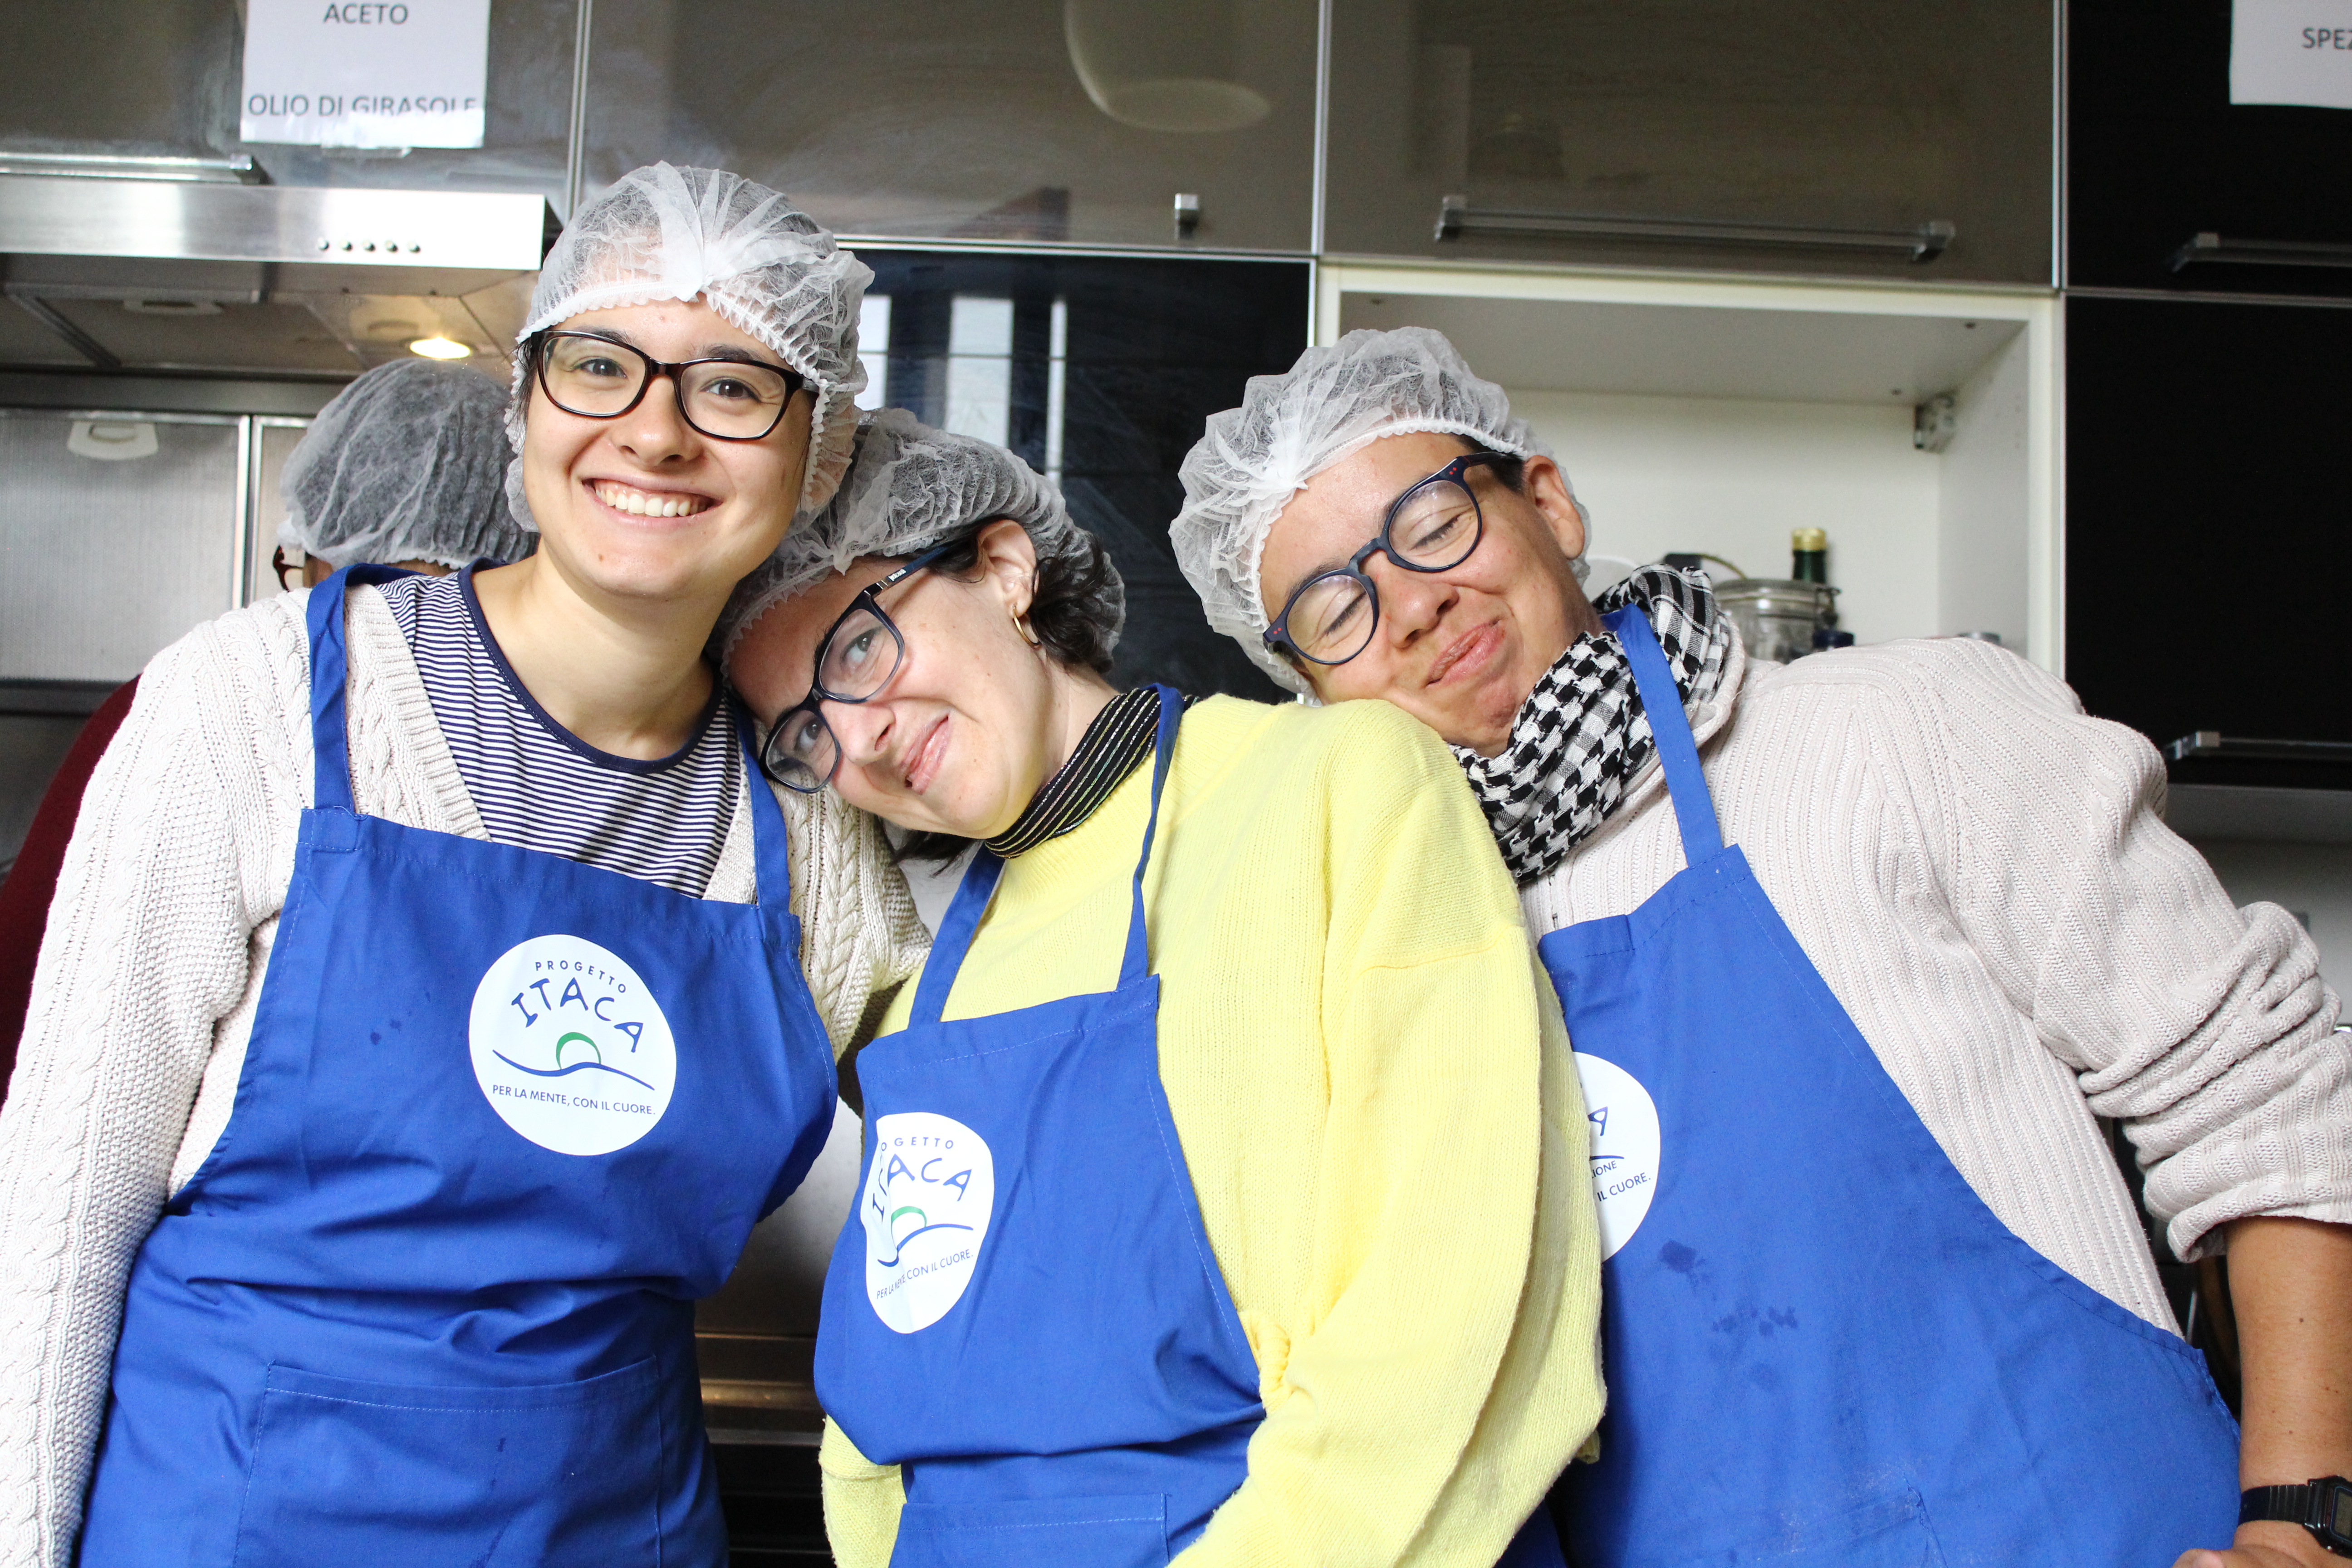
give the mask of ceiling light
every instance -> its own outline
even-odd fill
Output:
[[[470,357],[473,353],[471,346],[445,336],[436,336],[416,339],[407,345],[411,353],[424,357],[439,360],[456,360]]]

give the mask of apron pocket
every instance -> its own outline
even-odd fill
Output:
[[[1644,1553],[1657,1561],[1710,1564],[1712,1568],[1755,1564],[1777,1568],[1944,1568],[1944,1559],[1918,1491],[1907,1490],[1836,1515],[1828,1515],[1802,1531],[1801,1540],[1776,1539],[1762,1528],[1746,1543],[1733,1550],[1702,1552],[1690,1557]]]
[[[1028,1568],[1043,1563],[1081,1564],[1087,1568],[1163,1568],[1170,1561],[1166,1527],[1166,1500],[1163,1494],[1119,1494],[981,1503],[908,1504],[903,1508],[892,1568]]]
[[[361,1382],[272,1365],[263,1389],[235,1559],[237,1568],[315,1568],[323,1563],[367,1563],[372,1568],[604,1568],[658,1563],[660,1486],[665,1450],[658,1368],[650,1357],[600,1377],[524,1387],[405,1386]]]

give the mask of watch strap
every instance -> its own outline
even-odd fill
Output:
[[[2239,1522],[2276,1521],[2302,1524],[2305,1521],[2312,1488],[2308,1482],[2288,1485],[2274,1485],[2248,1489],[2242,1492]]]
[[[2239,1522],[2276,1521],[2296,1524],[2309,1531],[2323,1548],[2336,1555],[2352,1557],[2352,1482],[2342,1477],[2326,1477],[2300,1484],[2264,1486],[2242,1491]]]

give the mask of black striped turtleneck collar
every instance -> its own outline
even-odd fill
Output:
[[[1155,749],[1159,704],[1158,688],[1147,684],[1118,695],[1090,722],[1069,760],[1043,785],[1014,824],[1003,833],[987,841],[987,849],[1006,859],[1078,827]]]

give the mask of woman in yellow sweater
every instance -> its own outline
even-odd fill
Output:
[[[844,496],[739,593],[727,656],[731,676],[768,728],[762,761],[791,787],[826,788],[914,833],[983,841],[914,994],[903,994],[856,1064],[866,1121],[865,1180],[828,1276],[818,1354],[828,1533],[843,1564],[1559,1564],[1542,1497],[1599,1418],[1598,1262],[1582,1108],[1560,1024],[1478,810],[1437,739],[1387,704],[1275,707],[1108,684],[1123,594],[1105,554],[1018,458],[891,412],[869,420]]]

